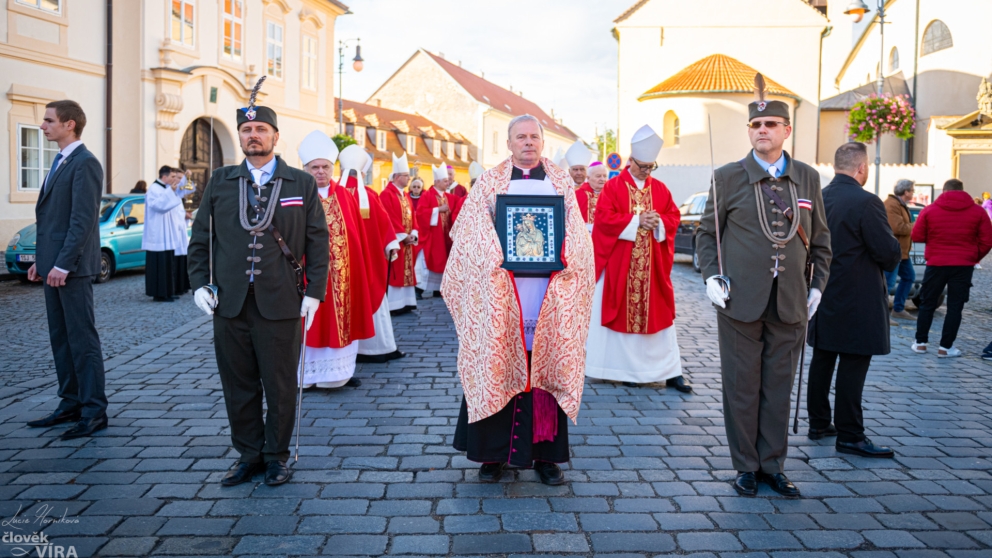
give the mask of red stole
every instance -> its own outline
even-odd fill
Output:
[[[385,251],[387,245],[396,239],[393,226],[375,191],[363,185],[367,193],[369,204],[369,213],[368,217],[363,218],[366,250],[366,260],[368,268],[368,285],[374,306],[373,311],[377,310],[386,294],[386,287],[389,262],[387,261]],[[347,189],[358,205],[357,180],[353,177],[349,177],[347,184]]]
[[[357,204],[347,191],[331,180],[328,197],[321,200],[329,232],[329,261],[326,298],[319,306],[307,338],[307,346],[315,348],[342,348],[356,340],[371,338],[375,333],[372,317],[374,310],[367,286],[367,271],[364,246],[364,229]]]
[[[396,234],[404,233],[409,235],[418,228],[412,201],[408,194],[399,190],[394,184],[390,182],[379,198],[391,222]],[[416,286],[415,265],[415,246],[411,244],[404,244],[401,241],[399,257],[390,263],[389,286],[398,287]]]
[[[445,269],[452,245],[452,241],[449,235],[453,221],[451,217],[455,202],[455,197],[449,193],[437,191],[433,186],[423,192],[417,210],[417,220],[420,225],[418,230],[427,268],[434,273],[443,273]],[[431,216],[434,209],[440,207],[443,203],[447,204],[449,212],[439,212],[437,224],[431,227]]]
[[[598,194],[588,182],[581,185],[575,192],[578,203],[581,213],[587,224],[594,223],[594,219],[596,207],[599,198],[602,193],[602,189]]]
[[[674,257],[674,236],[680,220],[680,214],[667,187],[661,182],[651,177],[646,180],[644,189],[638,190],[628,169],[606,183],[597,203],[592,236],[595,254],[597,280],[604,271],[602,325],[620,333],[652,334],[672,326],[675,315],[674,294],[670,276]],[[635,242],[619,239],[620,235],[628,225],[635,214],[652,208],[660,214],[667,239],[661,243],[655,239],[654,232],[638,228]]]

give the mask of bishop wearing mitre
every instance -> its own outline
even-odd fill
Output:
[[[469,166],[470,186],[473,188],[476,181],[482,174],[486,170],[477,162],[473,161]],[[452,227],[457,220],[463,205],[467,197],[467,193],[466,196],[456,198],[452,214]]]
[[[354,377],[359,340],[375,336],[373,317],[374,308],[368,287],[369,255],[365,245],[365,231],[358,207],[352,195],[332,180],[334,164],[338,156],[338,149],[332,140],[322,132],[315,130],[305,137],[299,148],[298,153],[306,171],[315,177],[329,232],[329,257],[327,290],[324,302],[320,303],[307,336],[303,388],[336,388],[348,384],[361,385]]]
[[[536,117],[525,115],[510,120],[507,144],[512,156],[480,176],[471,190],[452,232],[454,244],[441,287],[460,340],[457,365],[464,395],[455,430],[453,448],[466,452],[469,460],[480,463],[479,481],[497,482],[508,466],[534,468],[545,485],[561,485],[565,478],[558,464],[569,460],[568,421],[576,422],[583,388],[584,348],[588,328],[594,282],[594,259],[590,238],[577,207],[570,175],[542,156],[544,131]],[[543,277],[518,277],[503,267],[503,250],[494,225],[496,198],[501,194],[563,197],[565,210],[564,269]]]
[[[405,190],[410,180],[410,171],[406,151],[399,158],[392,154],[392,170],[389,183],[378,196],[391,221],[400,247],[398,257],[390,263],[388,275],[387,291],[388,309],[393,316],[413,311],[417,307],[416,300],[415,248],[418,242],[417,222],[412,200]]]
[[[360,341],[357,362],[381,363],[405,356],[396,346],[388,304],[386,297],[388,272],[390,263],[396,256],[399,246],[392,223],[380,201],[377,193],[366,185],[365,177],[372,164],[372,159],[366,151],[354,143],[342,150],[339,157],[342,182],[357,201],[363,223],[369,263],[367,286],[373,303],[374,315],[375,337]]]
[[[417,220],[420,227],[420,242],[423,247],[418,256],[417,265],[418,288],[423,291],[422,298],[432,298],[434,291],[441,291],[441,282],[452,246],[452,241],[449,234],[453,221],[452,214],[457,197],[447,192],[449,182],[446,168],[443,164],[432,168],[433,186],[423,192],[417,211]]]
[[[667,186],[650,176],[664,141],[646,124],[633,135],[627,169],[606,183],[595,207],[595,218],[592,234],[596,263],[596,282],[586,360],[586,377],[625,382],[629,386],[664,381],[680,391],[692,391],[682,378],[681,362],[674,324],[675,304],[671,276],[674,257],[675,232],[680,222],[680,213]]]
[[[567,169],[577,189],[587,181],[587,170],[592,154],[586,146],[581,140],[576,140],[564,154],[564,160],[567,167],[562,167]]]
[[[607,167],[598,161],[594,161],[588,166],[586,182],[581,185],[576,191],[576,196],[580,210],[586,222],[586,225],[591,234],[593,228],[596,208],[598,201],[608,179]]]

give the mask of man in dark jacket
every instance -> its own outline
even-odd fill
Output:
[[[921,288],[921,302],[915,343],[910,348],[917,353],[926,353],[929,331],[940,295],[947,287],[947,307],[938,354],[938,358],[959,357],[962,351],[952,347],[959,329],[964,305],[968,300],[974,268],[992,249],[992,225],[985,211],[975,203],[969,194],[963,191],[963,183],[955,178],[944,183],[943,192],[936,201],[921,212],[912,231],[912,241],[926,243],[925,256],[927,264]]]
[[[810,367],[807,400],[810,427],[808,435],[813,440],[837,435],[836,448],[838,452],[873,457],[894,457],[892,449],[876,446],[865,436],[862,412],[862,393],[872,355],[887,355],[890,351],[887,301],[883,271],[893,271],[900,263],[902,251],[889,226],[886,210],[881,200],[863,189],[868,173],[868,159],[865,144],[847,143],[838,148],[835,157],[835,177],[823,194],[827,223],[830,230],[833,257],[828,280],[819,310],[810,321],[808,343],[814,350]],[[836,429],[831,425],[830,384],[838,357],[835,414]]]

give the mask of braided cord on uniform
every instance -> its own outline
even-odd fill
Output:
[[[764,200],[760,187],[760,182],[754,184],[755,194],[760,225],[763,233],[769,241],[782,247],[794,238],[797,233],[800,222],[797,201],[797,193],[795,183],[789,179],[790,193],[792,197],[792,207],[794,218],[791,220],[789,232],[785,237],[779,238],[774,235],[769,225],[763,202]]]
[[[257,232],[265,230],[271,224],[281,189],[282,181],[282,177],[275,180],[272,193],[270,197],[271,201],[266,208],[262,218],[260,222],[253,225],[250,224],[248,216],[249,205],[248,203],[247,178],[241,177],[239,181],[239,216],[241,225],[246,231],[253,232]]]

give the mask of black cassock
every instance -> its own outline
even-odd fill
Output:
[[[558,424],[557,433],[552,441],[533,443],[534,414],[533,409],[533,392],[523,392],[518,394],[498,413],[474,423],[468,423],[467,405],[463,397],[455,432],[453,446],[456,450],[467,452],[467,458],[471,461],[481,463],[503,462],[515,467],[527,468],[532,467],[535,460],[556,463],[566,463],[569,459],[568,424],[569,420],[564,411],[557,404]]]

